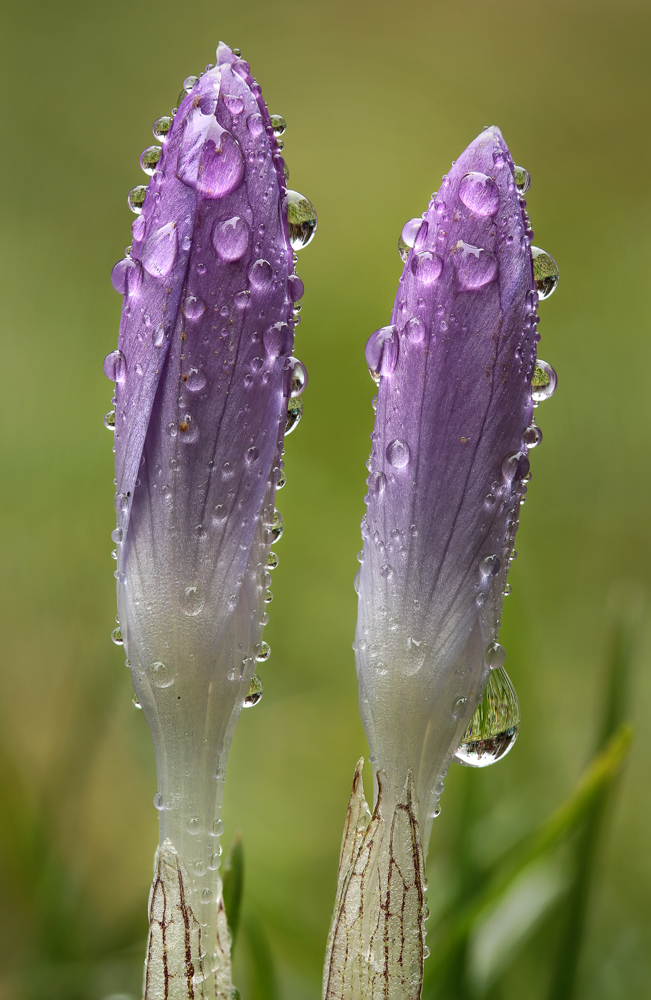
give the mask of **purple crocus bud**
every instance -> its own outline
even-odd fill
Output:
[[[356,587],[359,601],[355,649],[361,712],[378,787],[372,819],[366,806],[358,767],[342,851],[338,892],[326,962],[324,997],[420,997],[424,956],[424,860],[445,774],[456,751],[471,765],[502,755],[516,736],[519,719],[514,691],[503,671],[504,651],[497,641],[507,574],[529,471],[528,449],[541,439],[533,418],[533,404],[549,392],[552,369],[536,359],[538,290],[548,294],[558,275],[552,258],[540,252],[550,278],[544,289],[542,267],[533,259],[528,218],[519,189],[520,177],[498,128],[487,128],[459,157],[420,220],[411,220],[402,231],[399,248],[405,264],[389,326],[372,335],[365,350],[368,366],[379,387],[362,533],[364,541]]]
[[[269,546],[282,534],[283,520],[274,507],[275,489],[284,482],[282,454],[285,425],[298,423],[305,370],[292,354],[295,322],[294,306],[304,289],[294,270],[292,249],[307,244],[317,224],[309,201],[285,189],[285,169],[272,120],[247,63],[221,42],[215,66],[188,80],[176,117],[160,119],[153,128],[163,145],[145,150],[140,162],[151,177],[147,189],[134,188],[128,201],[137,214],[129,256],[113,268],[113,285],[124,294],[118,349],[105,360],[105,371],[115,382],[116,531],[119,626],[116,639],[124,642],[137,699],[152,732],[157,761],[160,844],[150,902],[150,934],[145,998],[230,997],[230,959],[219,877],[222,790],[229,745],[242,706],[258,702],[262,686],[253,670],[270,652],[262,637],[272,569],[278,563]],[[302,215],[298,226],[292,213],[297,203]]]

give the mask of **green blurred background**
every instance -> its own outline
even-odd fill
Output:
[[[430,906],[434,913],[450,895],[465,800],[474,798],[470,851],[479,866],[543,820],[569,794],[592,754],[615,605],[622,606],[622,580],[646,587],[651,573],[649,339],[651,6],[642,0],[491,0],[390,0],[250,0],[246,3],[5,0],[1,13],[2,124],[0,262],[3,377],[0,498],[2,514],[0,760],[0,1000],[95,1000],[139,997],[151,868],[157,833],[153,753],[143,716],[133,708],[123,653],[109,641],[116,608],[109,533],[114,524],[111,441],[101,422],[111,394],[100,363],[116,343],[121,300],[110,287],[109,271],[130,239],[126,192],[142,179],[138,155],[152,140],[151,123],[174,105],[184,77],[212,62],[219,38],[243,50],[271,108],[286,117],[285,152],[293,186],[311,198],[319,212],[319,232],[297,265],[306,286],[296,350],[310,372],[303,423],[287,444],[288,485],[278,501],[286,522],[266,637],[274,653],[261,670],[266,692],[258,709],[243,713],[228,767],[225,844],[241,829],[247,866],[244,907],[268,933],[284,999],[317,998],[340,840],[354,763],[367,749],[357,714],[352,642],[356,609],[353,587],[374,391],[363,361],[363,344],[372,330],[387,323],[401,266],[395,245],[403,222],[422,211],[449,164],[486,124],[499,123],[515,157],[533,176],[528,201],[537,243],[554,255],[560,265],[560,289],[542,309],[540,354],[559,371],[559,392],[536,412],[545,440],[536,454],[501,635],[524,718],[517,746],[507,760],[482,773],[452,767],[430,850]],[[647,724],[649,709],[648,639],[642,615],[627,705],[638,735],[608,811],[580,967],[579,996],[598,999],[651,997],[651,870]],[[545,998],[561,921],[563,874],[560,865],[528,938],[488,985],[477,972],[470,994]],[[237,961],[244,1000],[255,997],[244,948]]]

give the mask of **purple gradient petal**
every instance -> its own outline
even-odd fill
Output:
[[[399,340],[380,372],[377,366],[387,353],[385,330],[373,335],[367,347],[367,361],[380,375],[363,538],[356,649],[361,711],[376,770],[384,769],[396,796],[402,792],[408,771],[413,770],[426,846],[444,775],[487,677],[483,650],[496,638],[509,559],[528,462],[524,436],[532,417],[531,381],[536,354],[536,297],[524,207],[514,183],[512,159],[498,128],[488,128],[461,155],[429,205],[404,267],[391,319]]]

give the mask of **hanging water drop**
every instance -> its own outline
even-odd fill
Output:
[[[277,568],[279,561],[278,554],[274,551],[270,551],[267,562],[267,569],[270,570]]]
[[[266,525],[267,529],[267,536],[266,540],[268,544],[273,544],[279,540],[284,530],[284,520],[280,512],[275,508],[271,521]]]
[[[541,442],[543,437],[542,432],[534,420],[533,420],[530,426],[525,430],[523,439],[525,446],[529,449],[537,447]]]
[[[275,136],[281,136],[285,132],[286,128],[286,121],[281,115],[273,114],[270,117],[271,125]]]
[[[489,643],[486,649],[484,658],[487,665],[492,671],[501,667],[502,667],[506,659],[506,652],[499,642],[495,641]]]
[[[110,410],[104,415],[103,422],[105,427],[109,430],[113,432],[115,431],[115,410]]]
[[[263,686],[262,682],[258,676],[254,674],[247,694],[243,703],[243,707],[251,707],[257,704],[261,700],[263,693]]]
[[[128,206],[133,213],[137,215],[141,214],[147,190],[146,185],[136,185],[129,193],[127,199]]]
[[[513,173],[515,186],[520,194],[523,195],[529,190],[531,183],[531,178],[529,172],[523,167],[514,164]]]
[[[264,662],[268,660],[271,654],[271,649],[268,643],[263,640],[260,645],[260,649],[256,657],[257,662]]]
[[[299,397],[306,387],[308,375],[304,365],[297,358],[288,358],[291,369],[290,384],[290,398]]]
[[[103,364],[103,369],[104,373],[109,380],[118,383],[124,382],[126,378],[127,368],[126,358],[120,350],[116,350],[109,353],[105,358]]]
[[[474,713],[461,743],[455,755],[457,761],[467,766],[484,767],[492,764],[506,755],[515,743],[520,723],[520,712],[516,692],[503,666],[501,666],[491,671],[482,699]]]
[[[540,300],[548,299],[555,290],[557,286],[559,278],[559,269],[553,257],[542,249],[532,246],[531,251],[533,262],[533,272],[536,289]]]
[[[144,150],[140,158],[140,165],[143,171],[149,176],[153,175],[162,152],[162,147],[155,145],[151,145]]]
[[[289,399],[288,404],[287,417],[285,427],[285,436],[293,432],[298,425],[303,415],[303,400],[299,397]]]
[[[121,646],[123,645],[123,640],[121,630],[118,625],[111,633],[111,638],[114,644]]]
[[[557,376],[553,367],[548,363],[542,360],[537,359],[531,383],[532,389],[532,399],[535,405],[551,397],[555,392],[557,385]]]
[[[415,245],[416,239],[424,221],[422,218],[414,218],[407,221],[403,227],[398,242],[398,251],[403,262],[406,262],[410,251]]]
[[[318,223],[316,211],[313,205],[306,197],[295,191],[287,189],[285,193],[284,205],[287,221],[290,245],[294,251],[302,249],[310,243],[316,231]]]
[[[154,137],[160,141],[164,141],[173,124],[173,118],[169,116],[162,116],[155,121],[152,130]]]

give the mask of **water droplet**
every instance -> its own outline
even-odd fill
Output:
[[[530,470],[530,464],[526,452],[521,451],[508,454],[504,459],[502,465],[502,473],[505,480],[509,483],[513,481],[521,481],[526,477]]]
[[[281,489],[286,485],[287,480],[286,471],[282,470],[280,477],[276,486],[276,490]]]
[[[188,832],[192,835],[197,835],[200,831],[200,821],[198,816],[194,815],[195,816],[191,816],[188,822],[187,827]]]
[[[304,293],[304,284],[300,277],[296,274],[291,274],[287,280],[287,290],[289,299],[294,303],[299,302]]]
[[[256,112],[248,117],[247,122],[247,126],[250,133],[255,136],[260,135],[264,130],[264,122],[261,114]]]
[[[186,586],[181,594],[180,601],[181,611],[188,616],[197,616],[202,610],[205,603],[205,599],[201,590],[197,585]]]
[[[114,643],[119,646],[123,646],[123,640],[121,630],[118,625],[111,633],[111,638]]]
[[[243,707],[251,707],[257,704],[261,700],[263,693],[263,686],[262,682],[258,676],[254,674],[247,694],[243,703]]]
[[[279,321],[269,327],[264,331],[263,338],[263,345],[268,355],[273,358],[286,354],[291,347],[292,343],[292,333],[287,323]]]
[[[268,556],[267,565],[268,570],[273,570],[278,567],[279,562],[278,554],[274,551],[270,551]]]
[[[157,688],[164,689],[171,687],[174,683],[174,677],[172,672],[163,662],[155,661],[147,668],[147,674],[152,685]]]
[[[493,640],[487,647],[484,656],[487,666],[492,670],[502,667],[506,659],[506,652],[499,642]]]
[[[258,459],[259,455],[259,451],[257,447],[251,446],[245,453],[245,461],[247,465],[251,465]]]
[[[232,115],[236,116],[242,113],[244,109],[244,102],[240,96],[223,94],[223,101],[226,107]]]
[[[414,247],[416,239],[424,221],[422,218],[414,218],[407,221],[403,227],[398,242],[398,252],[404,263],[407,260],[410,250]]]
[[[499,208],[499,190],[494,180],[485,174],[478,172],[469,172],[462,178],[459,187],[459,197],[462,203],[475,215],[481,217],[493,216]]]
[[[169,116],[162,116],[155,121],[152,129],[154,137],[160,141],[164,141],[166,138],[173,124],[173,118]]]
[[[559,270],[555,261],[551,255],[539,248],[531,246],[531,252],[533,260],[533,272],[536,289],[540,300],[548,299],[556,288],[559,280]]]
[[[109,430],[115,432],[115,410],[110,410],[104,415],[103,422],[105,427]]]
[[[141,213],[147,191],[147,187],[144,185],[136,185],[129,193],[127,199],[128,206],[134,214],[138,215]]]
[[[443,261],[438,255],[430,251],[422,251],[424,252],[413,254],[411,262],[411,269],[414,276],[425,285],[429,285],[436,281],[440,275],[443,267]]]
[[[244,161],[240,145],[232,134],[226,130],[221,130],[217,146],[213,138],[208,138],[203,145],[199,159],[196,181],[196,191],[205,198],[214,199],[223,197],[231,193],[239,187],[244,177],[245,170]]]
[[[516,692],[503,666],[501,666],[491,671],[482,699],[474,713],[461,743],[455,755],[456,759],[463,764],[474,767],[485,767],[505,756],[515,743],[520,723],[520,712]]]
[[[109,380],[118,383],[122,383],[126,379],[127,369],[126,359],[123,353],[119,350],[114,350],[105,357],[103,364],[103,369],[104,373]]]
[[[290,244],[293,250],[300,250],[310,243],[317,229],[317,216],[315,208],[307,198],[295,191],[287,189],[285,193],[284,206],[287,220]]]
[[[297,359],[292,356],[289,360],[291,369],[290,382],[290,397],[297,397],[303,392],[307,384],[308,375],[305,366]]]
[[[142,710],[142,706],[138,699],[135,693],[132,699],[132,703],[136,709],[141,710]]]
[[[151,235],[143,247],[142,256],[142,266],[153,277],[166,277],[171,271],[176,261],[178,250],[178,243],[176,223],[171,221]]]
[[[289,398],[287,416],[285,427],[285,436],[291,433],[295,430],[303,415],[303,400],[300,397],[296,398]]]
[[[195,87],[198,82],[199,78],[194,75],[190,75],[184,80],[183,87],[185,93],[189,93]]]
[[[530,189],[531,179],[529,172],[523,167],[514,164],[513,173],[515,185],[519,193],[523,195]]]
[[[113,542],[117,543],[121,543],[123,533],[121,528],[116,527],[111,533],[111,538]]]
[[[199,429],[197,423],[190,414],[186,413],[179,422],[178,426],[179,436],[179,440],[185,445],[193,444],[198,440],[199,434]],[[174,462],[177,460],[171,460]]]
[[[504,597],[509,596],[512,592],[512,588],[511,584],[507,583],[505,586],[504,591]]]
[[[127,495],[123,493],[117,493],[114,500],[114,504],[117,511],[126,511],[128,507],[129,503],[129,499]]]
[[[224,832],[225,827],[223,821],[220,819],[216,819],[213,824],[212,836],[216,837],[220,837]],[[221,848],[220,851],[221,854]]]
[[[257,259],[249,268],[248,273],[248,277],[251,284],[254,288],[262,290],[266,289],[271,282],[273,277],[273,270],[270,263],[263,259]]]
[[[494,554],[490,554],[483,558],[480,562],[479,566],[481,575],[485,577],[495,576],[499,571],[501,566],[501,562],[498,556]]]
[[[278,541],[282,535],[284,530],[284,520],[280,512],[275,508],[271,522],[266,525],[267,529],[267,535],[266,540],[268,544],[272,544]]]
[[[240,216],[235,215],[229,218],[217,220],[213,229],[212,238],[213,247],[220,258],[226,262],[231,262],[239,260],[245,255],[249,244],[249,229],[246,223]]]
[[[183,312],[187,320],[192,321],[196,321],[202,316],[205,311],[205,304],[201,299],[194,295],[188,295],[183,302]]]
[[[162,793],[158,791],[153,798],[153,802],[154,806],[158,811],[162,811],[164,809],[164,805]]]
[[[452,706],[452,714],[453,718],[458,719],[462,716],[466,708],[468,701],[467,697],[458,697],[454,702]]]
[[[542,360],[537,359],[532,380],[532,398],[535,404],[550,398],[555,392],[557,385],[557,376],[555,371],[550,364]]]
[[[192,392],[198,392],[204,389],[207,381],[205,373],[200,368],[193,367],[188,370],[184,382],[188,390]]]
[[[208,870],[214,871],[218,869],[220,865],[221,848],[219,845],[217,850],[211,854],[210,860],[208,864]]]
[[[399,340],[396,328],[393,324],[379,329],[372,333],[366,344],[365,351],[366,362],[371,376],[375,382],[379,385],[380,377],[390,375],[395,369],[397,362],[399,350]]]
[[[162,347],[165,342],[165,330],[163,324],[159,324],[152,333],[152,342],[154,347],[158,348]]]
[[[271,653],[271,649],[268,643],[263,640],[260,645],[260,649],[256,658],[257,662],[264,662],[269,659]]]
[[[404,331],[410,342],[416,344],[421,343],[425,340],[426,332],[426,327],[422,320],[418,317],[413,317],[405,325]]]
[[[525,430],[523,439],[525,446],[529,449],[535,448],[541,443],[543,435],[541,430],[537,425],[534,420],[530,426]]]
[[[410,449],[407,443],[399,439],[395,439],[387,445],[386,454],[387,459],[394,468],[403,468],[408,465],[410,458]]]
[[[142,282],[142,268],[139,262],[126,256],[116,263],[111,272],[110,280],[113,288],[121,295],[129,294],[133,294],[138,291]]]
[[[497,262],[494,256],[482,248],[475,247],[460,240],[452,249],[454,255],[453,259],[458,283],[461,290],[470,291],[475,291],[492,282],[497,276]]]
[[[153,145],[146,148],[142,153],[140,159],[140,165],[143,171],[149,176],[153,175],[162,152],[162,146]]]
[[[281,115],[273,114],[270,117],[271,125],[275,136],[280,136],[285,132],[286,128],[286,123],[284,118]]]

